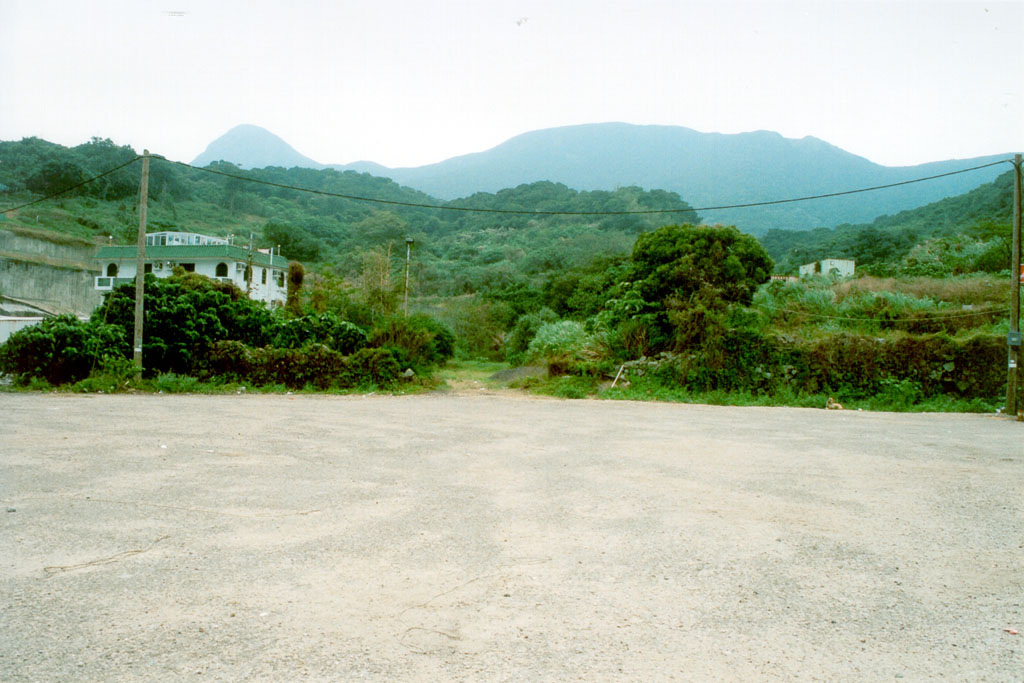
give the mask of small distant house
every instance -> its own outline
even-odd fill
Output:
[[[232,282],[243,291],[248,291],[250,298],[264,302],[268,305],[283,305],[286,299],[286,274],[289,260],[270,250],[254,250],[230,244],[227,240],[193,233],[173,232],[158,232],[146,234],[145,271],[161,278],[170,277],[175,266],[221,281]],[[95,289],[103,291],[134,281],[137,267],[137,246],[107,246],[99,249],[96,258],[102,275],[95,277]]]
[[[799,275],[801,278],[816,275],[829,275],[839,277],[849,277],[854,275],[855,271],[855,261],[847,259],[825,259],[821,261],[799,266]]]

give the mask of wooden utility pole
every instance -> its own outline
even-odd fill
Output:
[[[405,270],[404,310],[404,316],[408,318],[408,305],[409,283],[410,258],[411,252],[411,247],[414,240],[410,237],[406,237],[407,252]]]
[[[1021,262],[1021,208],[1022,158],[1021,154],[1016,154],[1013,162],[1015,170],[1013,181],[1014,194],[1013,205],[1013,230],[1012,235],[1010,331],[1008,335],[1008,373],[1006,411],[1010,416],[1015,416],[1020,408],[1018,404],[1018,381],[1021,356],[1020,314]]]
[[[244,275],[246,282],[246,295],[251,298],[253,286],[252,280],[253,280],[254,245],[253,243],[254,235],[250,232],[247,255],[246,268]]]
[[[140,192],[139,215],[139,223],[137,243],[137,261],[133,353],[136,383],[141,382],[142,364],[143,326],[144,305],[145,256],[149,174],[150,152],[144,149]]]

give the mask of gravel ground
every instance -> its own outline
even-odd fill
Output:
[[[539,399],[483,391],[413,396],[92,396],[0,394],[0,564],[0,680],[508,680],[1024,680],[1024,629],[1024,426],[1005,418]]]

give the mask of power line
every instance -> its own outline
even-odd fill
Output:
[[[412,208],[513,215],[555,216],[560,215],[597,216],[658,215],[692,212],[700,212],[769,206],[843,196],[874,191],[932,180],[979,170],[1003,163],[1013,163],[1006,159],[954,171],[903,181],[864,188],[792,198],[725,205],[671,209],[626,210],[622,211],[556,211],[484,208],[418,203],[359,196],[302,187],[258,179],[208,168],[203,168],[153,155],[153,158],[197,171],[271,187],[349,200]],[[123,164],[54,193],[24,204],[0,210],[4,213],[34,205],[64,194],[100,179],[141,159],[137,156]]]
[[[870,187],[802,197],[740,204],[694,208],[693,211],[707,211],[725,209],[747,208],[782,204],[842,196],[874,191],[947,177],[995,166],[1002,163],[1013,163],[1009,160],[1000,160],[982,165],[925,177]]]
[[[621,211],[560,211],[496,209],[427,204],[365,197],[288,185],[249,177],[208,168],[201,168],[182,162],[156,157],[162,160],[188,168],[199,171],[262,185],[344,199],[416,208],[483,213],[550,216],[557,215],[613,216],[666,214],[760,207],[835,197],[867,192],[927,181],[974,171],[1009,162],[1009,160],[1001,160],[981,165],[940,174],[882,185],[837,192],[793,198],[727,205],[670,209],[631,210]]]
[[[691,208],[656,210],[604,212],[553,211],[479,208],[418,203],[365,197],[289,185],[257,179],[207,168],[196,167],[182,162],[166,160],[172,163],[198,171],[277,188],[351,200],[414,208],[483,213],[526,215],[621,215],[663,213],[681,213],[695,211]]]
[[[6,213],[28,207],[48,200],[67,193],[73,190],[96,181],[140,160],[142,157],[137,156],[132,159],[118,166],[71,186],[36,200],[12,207],[0,210],[0,213]]]

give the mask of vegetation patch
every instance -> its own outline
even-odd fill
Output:
[[[556,183],[540,182],[451,201],[452,208],[486,210],[476,213],[425,208],[439,201],[370,174],[304,169],[241,169],[221,162],[212,166],[234,177],[206,174],[155,159],[150,170],[149,228],[252,237],[255,247],[277,247],[292,260],[287,306],[270,312],[231,285],[180,273],[168,280],[146,279],[145,376],[140,385],[127,367],[134,324],[134,286],[113,290],[88,323],[57,318],[0,346],[0,369],[22,386],[73,388],[77,391],[350,391],[362,388],[428,386],[432,373],[473,375],[492,363],[540,365],[542,375],[513,378],[513,384],[563,397],[652,398],[755,405],[820,405],[831,396],[848,406],[871,409],[988,409],[1005,393],[1005,336],[1008,329],[1010,173],[972,192],[864,225],[796,232],[773,231],[759,241],[730,226],[708,226],[676,193],[627,186],[611,192],[580,192]],[[137,168],[128,166],[26,211],[10,212],[3,225],[14,232],[61,244],[134,243],[137,229]],[[8,206],[62,189],[136,158],[134,151],[99,138],[71,149],[36,139],[0,143],[0,181]],[[856,259],[859,276],[844,281],[829,276],[769,283],[771,273],[794,273],[799,265],[825,258]],[[630,210],[669,211],[683,223],[663,226],[661,214],[611,214]],[[402,203],[388,208],[331,194],[387,199]],[[286,189],[285,185],[307,187],[320,195]]]

